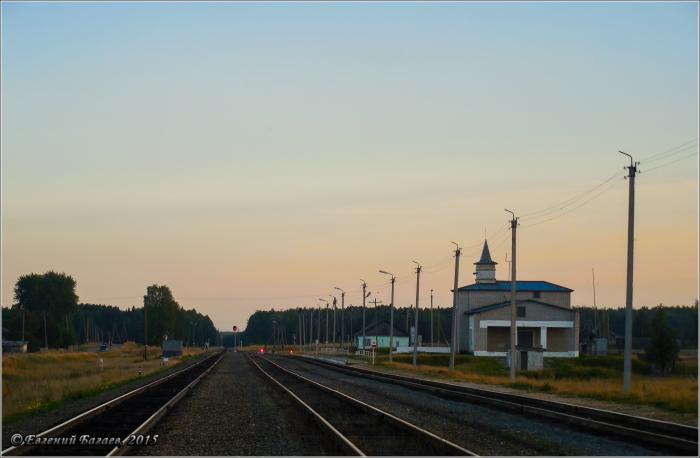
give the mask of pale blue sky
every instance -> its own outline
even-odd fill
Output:
[[[377,268],[410,272],[412,258],[431,265],[449,255],[450,239],[472,245],[505,222],[504,206],[526,213],[552,204],[597,183],[625,164],[614,152],[623,148],[642,158],[698,137],[698,11],[696,3],[351,3],[260,4],[194,3],[2,3],[2,106],[3,304],[11,303],[12,285],[20,273],[53,269],[74,274],[82,301],[137,305],[148,283],[168,283],[182,304],[204,310],[222,327],[243,321],[256,307],[309,305],[337,285],[349,290],[362,277],[386,290]],[[616,306],[624,303],[625,189],[623,185],[571,215],[522,231],[521,278],[544,279],[575,288],[574,303],[590,303],[590,267],[600,270],[599,303]],[[639,306],[693,301],[697,296],[697,156],[640,177],[637,292]],[[444,306],[449,303],[450,268],[430,279]],[[412,286],[399,289],[399,304],[412,302]],[[466,257],[461,284],[471,283],[471,259]],[[494,250],[499,259],[504,256],[505,244]]]

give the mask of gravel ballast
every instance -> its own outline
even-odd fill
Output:
[[[339,390],[431,431],[481,455],[638,455],[656,455],[660,452],[645,447],[572,429],[566,426],[467,402],[444,399],[422,390],[412,389],[322,367],[294,358],[275,358],[275,361],[287,368],[318,382]]]
[[[304,411],[285,393],[251,366],[241,353],[227,352],[222,361],[150,431],[151,435],[158,434],[158,445],[131,449],[129,454],[152,455],[321,455],[338,453],[333,444],[328,441],[312,418]]]

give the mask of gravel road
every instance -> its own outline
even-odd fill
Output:
[[[158,423],[149,434],[159,434],[158,445],[131,450],[129,454],[154,455],[316,455],[338,454],[337,448],[319,433],[320,429],[309,415],[304,412],[291,398],[254,369],[240,353],[227,352],[223,359],[212,371],[192,392],[178,403],[166,417]]]
[[[10,437],[16,433],[25,434],[37,434],[65,421],[83,412],[139,387],[145,385],[170,373],[188,367],[202,359],[203,355],[191,358],[179,365],[173,366],[162,372],[134,380],[124,385],[87,397],[62,403],[59,407],[24,418],[10,424],[3,424],[2,433],[2,449],[10,448]]]
[[[613,439],[605,438],[537,419],[465,402],[443,399],[427,392],[369,379],[328,369],[294,358],[275,358],[276,362],[309,378],[332,387],[414,423],[481,455],[658,455],[659,451]]]

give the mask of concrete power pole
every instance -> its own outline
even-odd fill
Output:
[[[618,151],[630,158],[630,166],[626,167],[629,172],[629,192],[628,215],[627,274],[626,297],[625,322],[624,366],[624,392],[629,393],[631,386],[631,361],[632,339],[633,299],[633,268],[634,246],[634,221],[635,199],[635,177],[636,177],[638,162],[634,162],[633,157],[625,152]]]
[[[417,261],[412,261],[417,265],[416,270],[416,288],[415,319],[414,324],[415,332],[414,337],[413,360],[413,365],[416,366],[417,364],[418,333],[419,315],[419,301],[420,279],[420,275],[422,267]]]
[[[321,342],[321,307],[319,303],[318,305],[318,313],[317,334],[316,353],[318,356],[319,350],[319,346]]]
[[[365,281],[361,279],[362,283],[363,304],[362,305],[362,342],[361,349],[363,350],[365,349],[366,335],[365,308],[366,306],[366,299],[368,296],[366,292],[367,285]]]
[[[333,298],[333,345],[335,348],[336,340],[336,326],[337,298],[332,295],[328,295]]]
[[[325,303],[326,303],[326,316],[325,337],[325,343],[328,344],[329,342],[328,334],[329,330],[329,310],[328,306],[329,302],[323,298],[319,298],[319,300]],[[319,327],[320,325],[320,313],[319,315]],[[319,331],[319,341],[320,339],[320,329]]]
[[[454,371],[456,351],[458,343],[458,333],[459,327],[458,323],[459,319],[458,306],[458,297],[459,291],[458,287],[459,269],[459,260],[461,252],[461,249],[457,243],[451,242],[456,245],[455,256],[455,271],[454,278],[453,301],[453,320],[450,356],[449,369]]]
[[[391,276],[391,292],[390,315],[390,329],[389,352],[389,362],[393,362],[393,349],[394,311],[394,299],[395,285],[396,277],[392,274],[388,272],[381,270],[378,272]]]
[[[147,323],[147,308],[145,302],[144,304],[144,361],[148,360],[147,359],[148,340]]]
[[[342,288],[334,287],[334,289],[341,291],[341,349],[345,347],[345,337],[344,316],[344,302],[345,292]]]
[[[516,234],[518,222],[518,219],[513,212],[509,210],[504,210],[512,214],[511,224],[512,238],[511,263],[511,315],[510,338],[510,352],[511,358],[509,376],[511,382],[515,381],[516,375],[516,361],[517,357],[516,353],[517,335],[517,292],[516,269]]]
[[[433,333],[434,326],[433,325],[433,289],[431,289],[430,292],[430,337],[431,347],[434,346]]]

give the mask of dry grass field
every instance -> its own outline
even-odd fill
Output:
[[[662,377],[646,373],[643,364],[636,364],[631,393],[627,394],[623,392],[622,373],[618,368],[619,358],[601,357],[554,360],[549,368],[539,372],[523,372],[512,384],[507,375],[507,369],[497,361],[490,358],[477,358],[466,356],[459,356],[454,372],[448,371],[446,357],[423,357],[423,363],[414,368],[407,357],[400,356],[391,364],[383,358],[380,364],[407,371],[413,371],[437,378],[457,380],[505,386],[532,391],[545,392],[566,396],[584,397],[628,404],[649,405],[673,412],[698,415],[698,402],[697,359],[682,360],[680,369],[673,375]]]
[[[160,348],[149,348],[149,361],[143,362],[143,347],[132,343],[127,343],[122,346],[112,348],[107,352],[73,351],[52,351],[41,353],[19,354],[3,354],[2,365],[2,411],[3,423],[13,418],[49,408],[67,400],[81,398],[154,373],[165,369],[160,358],[161,352]],[[167,366],[175,365],[196,354],[201,353],[201,349],[185,348],[183,358],[171,358]],[[93,350],[97,344],[90,346]]]

